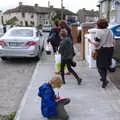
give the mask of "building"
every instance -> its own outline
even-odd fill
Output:
[[[98,4],[100,16],[100,18],[107,18],[110,23],[120,23],[120,0],[99,0],[99,4]]]
[[[11,22],[15,22],[15,24],[23,26],[37,26],[45,24],[50,24],[51,22],[51,16],[58,14],[56,15],[61,16],[61,11],[63,14],[64,19],[66,17],[64,16],[71,15],[75,15],[74,13],[66,9],[54,8],[52,7],[54,6],[46,7],[39,7],[38,4],[33,5],[35,6],[23,5],[22,2],[20,2],[18,7],[14,8],[15,9],[10,9],[4,12],[4,23],[6,23],[6,24]]]
[[[97,20],[99,16],[99,12],[97,11],[91,10],[87,10],[84,8],[82,9],[80,9],[77,13],[78,17],[78,21],[79,19],[80,23],[89,22],[93,22]]]
[[[3,14],[1,10],[0,11],[0,25],[3,24]]]

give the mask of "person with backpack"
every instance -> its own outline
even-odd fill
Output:
[[[61,40],[59,34],[60,29],[59,28],[59,20],[55,20],[54,25],[51,30],[48,37],[47,43],[49,43],[50,42],[52,46],[54,54],[55,52],[56,54],[57,49],[58,51],[58,47],[59,45]]]

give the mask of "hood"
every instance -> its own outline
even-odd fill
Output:
[[[44,94],[46,90],[50,89],[51,85],[47,83],[45,83],[39,87],[38,97],[39,95],[39,97],[43,97]]]

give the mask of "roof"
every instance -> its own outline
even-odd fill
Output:
[[[97,2],[101,3],[107,0],[100,0]]]
[[[24,12],[35,13],[46,13],[54,11],[57,13],[61,13],[61,9],[59,8],[44,7],[35,6],[23,5],[19,5],[19,6],[13,9],[10,9],[4,12],[4,14],[7,14],[19,12],[26,13]],[[76,15],[76,14],[66,9],[63,9],[64,14],[71,15]]]

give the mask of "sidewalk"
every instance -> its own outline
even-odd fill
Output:
[[[83,61],[78,61],[78,58],[75,59],[79,62],[77,62],[77,67],[74,69],[83,80],[81,85],[79,87],[75,78],[71,75],[67,75],[65,76],[66,80],[66,84],[62,86],[61,90],[60,91],[60,95],[70,97],[71,101],[71,103],[67,105],[66,104],[66,109],[70,117],[70,120],[120,120],[120,91],[110,82],[106,89],[101,88],[101,83],[99,80],[99,76],[96,69],[89,69],[87,64]],[[33,75],[32,80],[24,96],[16,116],[14,120],[45,120],[42,116],[40,110],[40,99],[37,95],[39,85],[48,80],[54,73],[54,58],[52,54],[51,56],[47,56],[47,59],[43,57],[38,63],[35,70]]]

